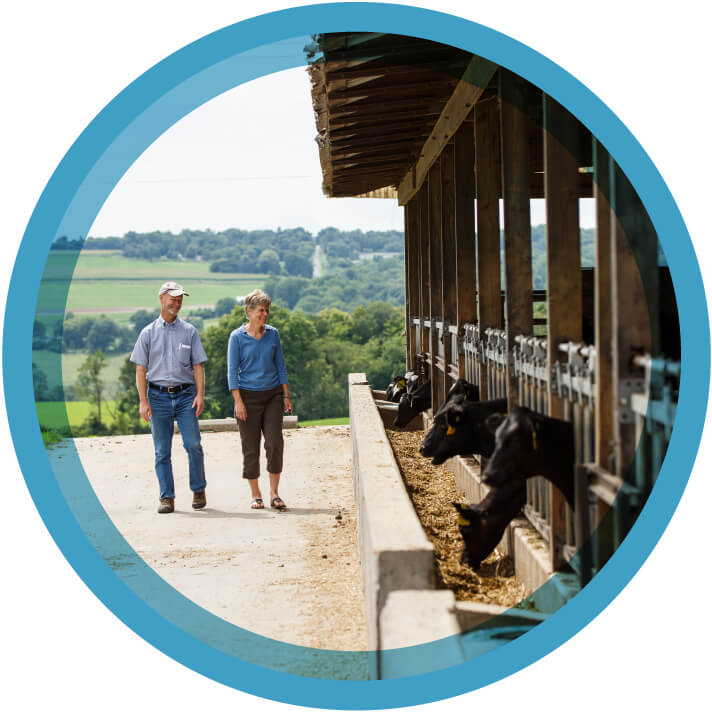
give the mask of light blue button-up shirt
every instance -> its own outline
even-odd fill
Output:
[[[173,386],[188,383],[194,383],[193,365],[206,362],[207,358],[198,333],[195,327],[177,317],[174,321],[169,323],[159,316],[156,320],[147,325],[140,333],[130,357],[130,361],[147,368],[147,381],[164,386]]]

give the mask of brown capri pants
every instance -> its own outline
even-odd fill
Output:
[[[278,474],[282,472],[284,443],[282,431],[284,407],[283,402],[283,390],[281,385],[273,389],[262,391],[239,390],[247,412],[247,421],[236,419],[240,435],[243,457],[243,479],[257,479],[260,474],[259,456],[260,438],[263,433],[268,472]]]

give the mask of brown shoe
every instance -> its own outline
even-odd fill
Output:
[[[193,492],[193,498],[192,505],[193,509],[200,509],[206,506],[206,497],[205,490],[199,492]]]
[[[174,512],[174,498],[161,498],[158,509],[158,513],[170,513]]]

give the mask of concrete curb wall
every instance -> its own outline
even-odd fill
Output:
[[[381,652],[380,657],[380,679],[390,679],[415,675],[449,667],[465,661],[459,635],[461,631],[453,592],[448,590],[413,590],[407,591],[395,591],[389,594],[380,615]],[[419,649],[402,650],[409,647],[421,645],[429,642],[427,653]]]
[[[518,625],[535,624],[547,619],[549,614],[521,609],[508,608],[500,606],[469,601],[456,601],[455,610],[459,626],[463,632],[482,626],[493,625],[499,626],[504,625]]]
[[[353,459],[353,475],[358,517],[358,530],[367,621],[369,650],[381,649],[380,616],[389,594],[395,591],[433,589],[435,585],[433,548],[424,533],[405,488],[380,416],[364,374],[349,374],[349,406]],[[376,669],[371,675],[379,675]]]
[[[237,424],[235,418],[226,418],[222,419],[208,419],[198,420],[200,431],[208,431],[215,432],[232,431],[237,432]],[[293,429],[298,427],[298,416],[292,415],[283,416],[283,429]],[[173,432],[178,433],[179,429],[176,421]]]

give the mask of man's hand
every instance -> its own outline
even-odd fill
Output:
[[[235,403],[234,412],[236,419],[246,421],[247,419],[247,413],[246,408],[243,402]]]
[[[293,405],[291,399],[292,398],[287,397],[285,398],[284,399],[284,410],[290,415],[292,414],[293,410]]]
[[[202,395],[196,395],[192,404],[192,407],[195,411],[196,418],[200,416],[204,409],[204,399]]]
[[[150,424],[152,415],[150,406],[148,401],[141,401],[139,411],[140,415],[144,421]]]

